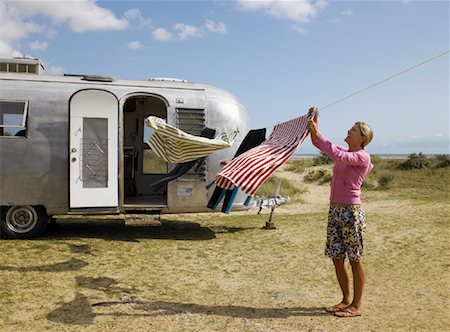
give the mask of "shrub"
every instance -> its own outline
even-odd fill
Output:
[[[320,169],[318,170],[311,170],[304,176],[304,180],[307,182],[313,182],[317,181],[321,184],[331,181],[332,176],[330,172],[326,170]]]
[[[319,152],[321,153],[317,156],[313,158],[313,164],[314,166],[332,164],[333,162],[334,161],[325,154],[326,153],[321,152]]]
[[[331,182],[332,178],[332,174],[330,172],[326,171],[324,175],[322,177],[319,182],[319,184],[323,184]]]
[[[392,185],[394,180],[394,176],[391,174],[385,174],[387,175],[383,175],[378,178],[378,188],[383,189],[387,189],[391,188]]]
[[[407,160],[401,164],[399,166],[400,169],[407,169],[405,170],[414,169],[421,169],[430,167],[430,162],[428,158],[424,155],[422,153],[416,154],[417,153],[413,153],[409,155]]]
[[[376,187],[376,183],[370,179],[368,178],[366,178],[363,183],[362,186],[364,188],[370,189],[374,189]]]
[[[276,187],[276,183],[279,179],[281,181],[280,188],[280,195],[289,196],[291,199],[291,201],[295,201],[295,196],[298,196],[306,191],[304,188],[300,188],[296,186],[291,182],[285,178],[281,178],[275,175],[273,175],[267,179],[261,187],[257,189],[256,195],[263,197],[269,197],[274,196]]]
[[[285,170],[291,172],[295,173],[299,173],[299,174],[304,172],[306,166],[306,161],[302,160],[291,160],[286,163]]]
[[[381,163],[382,162],[382,158],[377,155],[374,155],[372,154],[370,155],[372,164],[377,165]]]
[[[311,170],[304,176],[304,180],[307,182],[313,182],[318,180],[323,174],[323,170],[320,171],[316,170]]]
[[[434,167],[437,168],[442,168],[449,167],[450,165],[450,155],[446,154],[437,154],[439,155],[435,155],[435,163]]]

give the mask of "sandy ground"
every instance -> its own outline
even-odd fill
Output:
[[[323,256],[323,249],[330,184],[306,183],[303,175],[281,170],[276,174],[307,190],[301,196],[301,201],[281,206],[275,210],[276,231],[261,230],[270,210],[263,210],[263,216],[256,216],[257,209],[226,215],[220,213],[176,215],[165,216],[162,227],[146,228],[124,227],[113,221],[96,222],[57,223],[46,238],[29,241],[0,241],[0,252],[0,306],[3,314],[0,320],[0,331],[229,331],[233,332],[314,331],[318,332],[351,331],[446,331],[450,325],[448,287],[448,205],[443,202],[437,203],[394,199],[391,191],[363,190],[363,205],[368,215],[367,291],[364,300],[364,316],[358,319],[342,320],[326,313],[322,307],[334,304],[339,294],[331,262]]]
[[[329,203],[329,192],[330,188],[329,184],[318,185],[315,183],[308,183],[303,180],[304,174],[298,174],[291,172],[283,171],[276,173],[281,177],[283,177],[287,179],[296,186],[308,189],[302,196],[302,201],[297,204],[289,204],[284,206],[280,206],[277,212],[284,213],[291,213],[295,214],[302,213],[310,213],[324,211],[324,207],[326,209]]]
[[[322,212],[327,211],[329,206],[330,184],[328,183],[323,184],[311,183],[304,181],[304,174],[298,174],[281,169],[276,175],[287,179],[297,187],[306,188],[306,192],[302,194],[301,201],[297,203],[282,205],[276,209],[276,213],[283,214],[298,214]],[[382,191],[371,191],[372,199],[365,199],[364,189],[362,193],[363,209],[368,213],[384,213],[389,210],[391,216],[408,213],[412,215],[416,213],[416,209],[413,202],[406,200],[396,200],[386,197],[386,193]],[[429,204],[420,207],[421,212],[425,209],[430,211],[441,208],[445,209],[449,207],[444,204],[438,203],[434,204]],[[253,209],[248,213],[254,213]],[[331,166],[328,168],[331,173]]]

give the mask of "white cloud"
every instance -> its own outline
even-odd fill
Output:
[[[151,19],[145,19],[142,15],[141,11],[138,9],[136,7],[125,12],[124,17],[129,21],[134,21],[138,22],[139,26],[140,27],[147,26],[151,26],[152,22]]]
[[[162,41],[171,41],[175,39],[175,38],[174,34],[173,34],[165,29],[166,28],[157,28],[152,31],[152,36],[153,34],[154,39]]]
[[[298,0],[294,1],[290,0],[269,0],[265,1],[251,0],[238,0],[236,1],[238,9],[245,11],[263,11],[268,15],[281,19],[285,19],[297,22],[307,23],[317,16],[320,11],[324,9],[327,4],[327,0],[319,0],[315,1],[307,0]]]
[[[128,24],[128,20],[117,18],[110,10],[99,7],[94,1],[88,0],[80,1],[16,1],[0,2],[0,21],[2,25],[2,29],[0,29],[0,41],[2,44],[1,56],[10,57],[24,53],[17,50],[19,42],[33,34],[40,34],[45,35],[50,39],[56,37],[56,31],[43,24],[35,23],[32,19],[34,16],[41,15],[50,19],[55,24],[67,23],[72,30],[76,32],[83,32],[91,30],[113,30],[124,29]],[[31,49],[35,50],[37,49],[42,50],[45,45],[30,44]]]
[[[5,42],[0,40],[0,57],[2,58],[21,57],[23,54],[19,51],[15,49],[9,44]]]
[[[54,75],[59,76],[64,75],[62,74],[66,71],[61,67],[55,66],[50,66],[48,70],[46,70],[46,73],[50,75]]]
[[[91,30],[114,30],[123,29],[128,26],[128,20],[117,18],[112,12],[97,5],[95,1],[91,0],[67,1],[49,0],[47,1],[0,1],[0,56],[5,57],[16,57],[24,54],[22,41],[33,35],[41,35],[49,39],[55,38],[58,32],[50,26],[56,25],[67,24],[74,32],[83,32]],[[45,50],[49,46],[48,42],[30,42],[26,43],[30,50],[39,51]],[[49,23],[41,24],[37,23],[32,19],[36,16],[40,16]]]
[[[224,34],[227,33],[227,29],[226,25],[222,22],[217,23],[211,20],[208,19],[205,21],[205,25],[206,29],[212,32],[220,33]]]
[[[347,17],[353,16],[354,13],[352,9],[345,9],[345,10],[341,12],[341,16],[337,18],[331,20],[331,22],[335,23],[339,23],[344,21]]]
[[[43,15],[48,17],[56,23],[67,23],[72,30],[76,32],[83,32],[93,30],[120,30],[128,27],[128,21],[125,19],[118,19],[110,10],[100,7],[93,0],[83,0],[79,1],[20,1],[8,3],[8,5],[14,8],[23,17],[30,17],[38,15]]]
[[[153,36],[156,40],[167,41],[174,41],[187,40],[193,38],[201,38],[205,37],[210,33],[214,33],[227,34],[227,28],[224,22],[217,22],[207,19],[203,25],[199,26],[194,26],[182,23],[176,23],[172,28],[172,32],[164,28],[157,28],[152,31]]]
[[[138,20],[142,18],[142,15],[139,9],[135,8],[134,8],[125,12],[124,16],[129,20]]]
[[[341,14],[345,16],[352,16],[353,14],[353,10],[351,9],[348,9],[344,10]]]
[[[195,37],[202,37],[202,33],[200,29],[194,26],[189,25],[181,23],[178,23],[174,25],[173,30],[177,32],[176,33],[179,39],[184,40]]]
[[[52,39],[56,38],[57,34],[57,32],[56,31],[52,29],[48,29],[46,35],[48,39]]]
[[[264,9],[270,6],[270,4],[274,1],[270,0],[265,1],[261,0],[262,1],[254,0],[238,0],[236,1],[238,9],[245,11],[252,11],[262,9]]]
[[[58,66],[54,66],[48,63],[45,60],[41,60],[41,64],[42,68],[41,69],[43,70],[44,74],[49,75],[61,76],[65,73],[68,72],[63,68]]]
[[[129,43],[128,42],[127,46],[129,49],[134,50],[140,49],[144,47],[143,46],[139,41],[133,41]]]
[[[306,34],[306,30],[301,26],[297,25],[294,25],[291,27],[291,31],[304,34],[305,32]]]
[[[29,43],[29,49],[33,50],[42,51],[46,51],[48,47],[48,43],[46,42],[34,41]]]
[[[11,43],[12,44],[17,41],[28,36],[31,33],[41,33],[45,31],[46,27],[43,25],[35,23],[31,21],[27,21],[20,17],[15,9],[9,7],[9,3],[0,2],[0,20],[2,28],[0,30],[0,40],[5,43],[6,43],[12,47]]]

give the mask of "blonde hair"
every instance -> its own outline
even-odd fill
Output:
[[[369,144],[373,138],[373,132],[370,126],[363,122],[358,122],[354,124],[357,125],[360,131],[363,138],[363,142],[361,147],[363,148]]]

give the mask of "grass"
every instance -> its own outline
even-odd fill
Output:
[[[309,158],[307,158],[302,159],[292,159],[287,162],[285,166],[284,165],[285,170],[292,172],[301,174],[302,173],[308,168],[312,166],[313,166],[313,159]]]
[[[396,199],[411,199],[418,203],[430,203],[437,202],[442,203],[450,201],[450,193],[448,189],[450,186],[450,167],[438,168],[433,167],[421,169],[402,170],[398,166],[405,161],[401,159],[391,159],[393,160],[380,159],[375,165],[374,170],[368,175],[368,180],[377,182],[380,179],[385,176],[393,178],[391,188],[390,197]]]
[[[349,320],[335,318],[321,309],[340,300],[332,263],[322,255],[326,228],[326,207],[315,212],[291,214],[275,213],[276,230],[262,230],[268,214],[257,215],[255,210],[246,213],[165,215],[161,227],[126,228],[116,220],[59,220],[43,238],[28,241],[0,240],[0,309],[0,331],[331,331],[449,331],[449,228],[450,212],[448,208],[448,168],[404,171],[396,169],[397,161],[379,160],[371,176],[376,181],[381,175],[392,174],[395,180],[389,189],[364,189],[368,220],[365,263],[368,280],[363,305],[364,317]]]
[[[283,196],[289,196],[292,203],[298,202],[301,196],[307,189],[293,185],[290,181],[284,178],[280,177],[275,174],[267,179],[264,183],[258,190],[255,195],[257,196],[266,197],[275,196],[276,185],[277,181],[280,181],[280,190],[279,194]]]

